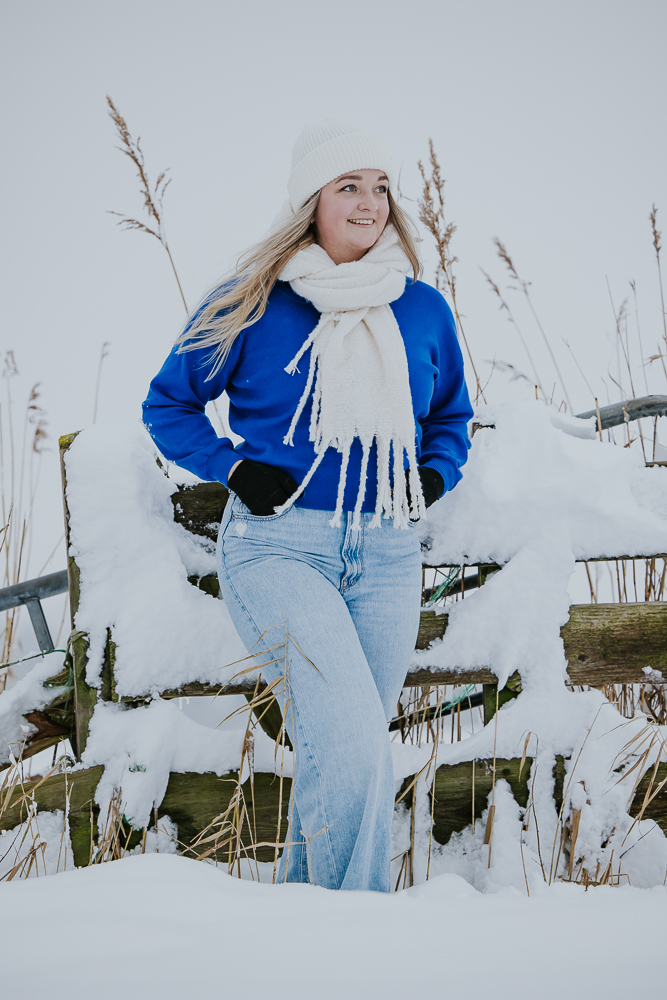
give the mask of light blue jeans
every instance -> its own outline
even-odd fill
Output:
[[[286,675],[281,696],[286,726],[295,752],[288,846],[283,849],[280,876],[282,881],[311,882],[326,888],[389,891],[391,828],[394,803],[394,780],[387,720],[394,715],[418,632],[421,591],[421,560],[417,526],[395,530],[392,521],[383,519],[381,527],[369,529],[372,514],[362,514],[361,531],[352,531],[352,514],[343,514],[342,528],[330,528],[331,512],[294,506],[286,512],[268,517],[254,517],[236,495],[231,494],[218,537],[218,571],[223,598],[244,644],[255,653],[285,643],[260,660],[280,659],[261,671],[266,681]]]

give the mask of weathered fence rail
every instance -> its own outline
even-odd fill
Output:
[[[518,804],[525,808],[529,797],[529,781],[532,758],[480,759],[437,767],[433,790],[433,837],[437,843],[446,844],[452,835],[465,829],[473,819],[480,820],[495,780],[506,779]],[[33,801],[39,810],[62,810],[69,795],[69,827],[75,865],[88,865],[93,845],[101,832],[99,810],[93,797],[103,772],[101,766],[28,781],[13,792],[0,824],[0,828],[12,828],[25,819]],[[196,846],[197,836],[227,810],[239,778],[237,771],[224,774],[188,772],[171,774],[165,795],[156,812],[158,821],[166,815],[177,824],[181,848],[195,858],[202,849]],[[274,855],[274,847],[251,848],[254,843],[270,844],[285,840],[291,784],[289,777],[283,780],[281,797],[280,783],[274,775],[255,773],[253,790],[248,779],[242,786],[247,801],[254,800],[255,810],[252,831],[245,822],[238,836],[248,855],[260,861],[271,861]],[[654,776],[650,768],[638,785],[629,805],[629,815],[652,819],[667,833],[667,764],[660,764]],[[553,771],[555,807],[560,810],[563,797],[566,760],[557,755]],[[141,831],[134,832],[126,825],[118,834],[131,850],[141,841]],[[212,855],[220,861],[229,861],[229,849],[221,848]],[[647,790],[650,800],[646,806]]]
[[[632,399],[590,410],[576,415],[580,419],[596,418],[596,429],[600,431],[635,420],[650,417],[667,416],[667,396],[657,395],[650,395],[640,398]]]
[[[518,803],[525,807],[529,792],[528,783],[532,760],[529,756],[526,760],[498,758],[494,760],[479,759],[454,765],[441,765],[436,771],[434,789],[434,839],[441,844],[447,843],[453,833],[463,831],[473,818],[480,819],[494,780],[506,779]],[[29,781],[14,791],[1,823],[7,828],[17,826],[27,815],[33,800],[40,810],[62,810],[67,788],[69,795],[69,825],[75,865],[81,866],[89,863],[92,845],[99,835],[99,810],[93,798],[103,772],[102,765],[91,768]],[[193,846],[199,834],[227,809],[239,779],[238,771],[221,776],[211,773],[171,773],[165,796],[157,810],[158,820],[166,815],[177,824],[181,846],[195,856],[203,849]],[[291,782],[289,778],[283,779],[281,803],[280,781],[271,774],[255,773],[251,790],[249,778],[242,786],[247,801],[254,800],[255,811],[252,831],[245,824],[239,833],[242,844],[275,843],[278,835],[283,843],[286,835]],[[554,767],[555,799],[558,809],[562,800],[564,760],[559,756]],[[141,840],[141,831],[133,834],[128,824],[119,834],[130,850]],[[260,847],[247,853],[261,862],[274,858],[274,847]],[[228,861],[228,849],[222,848],[213,855],[220,861]]]
[[[667,602],[642,604],[571,605],[569,621],[561,628],[568,665],[567,670],[570,683],[574,686],[600,687],[610,684],[667,684]],[[63,735],[76,734],[81,739],[81,724],[88,721],[98,697],[97,692],[81,682],[85,655],[85,638],[79,637],[75,643],[75,661],[49,682],[58,695],[46,710],[30,713],[29,721],[37,728],[25,747],[24,755],[28,756],[57,742]],[[480,684],[494,689],[498,679],[490,666],[462,670],[437,668],[410,670],[405,681],[405,687]],[[162,692],[161,697],[167,699],[243,694],[247,695],[254,686],[254,680],[243,683],[220,684],[192,682]],[[446,633],[448,614],[422,610],[417,648],[426,649]],[[281,716],[277,705],[262,718],[263,728],[275,740],[281,725]],[[111,684],[107,683],[106,699],[136,706],[150,700],[152,696],[126,698],[113,693]],[[75,675],[78,679],[79,728],[77,724],[75,697]],[[107,675],[112,666],[112,645],[108,644],[106,665]],[[517,694],[521,687],[515,683],[511,695]]]

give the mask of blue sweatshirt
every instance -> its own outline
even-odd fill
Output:
[[[205,480],[216,480],[226,485],[230,469],[240,459],[249,459],[279,467],[301,484],[314,459],[314,448],[309,438],[310,402],[306,405],[296,428],[293,447],[282,443],[304,389],[309,365],[309,354],[305,355],[295,375],[283,371],[318,322],[320,314],[310,302],[296,294],[288,283],[278,281],[270,294],[265,314],[237,338],[224,365],[209,381],[211,348],[180,352],[175,346],[152,383],[143,407],[143,420],[162,455]],[[405,344],[416,425],[418,463],[438,470],[448,491],[458,482],[470,446],[466,426],[473,413],[464,380],[463,363],[452,313],[439,291],[419,281],[406,283],[405,292],[391,305]],[[298,504],[307,508],[335,510],[342,455],[330,447]],[[229,438],[219,438],[205,414],[205,404],[227,391],[230,428],[245,440],[235,448]],[[353,511],[358,492],[361,460],[361,444],[356,438],[351,454],[343,509]],[[378,457],[373,447],[369,461],[364,511],[375,510]]]

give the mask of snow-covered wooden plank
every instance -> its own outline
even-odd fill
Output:
[[[667,683],[667,602],[652,602],[644,604],[571,605],[569,620],[561,629],[570,680],[573,685],[599,686],[616,683]],[[481,667],[474,670],[421,669],[408,672],[404,686],[422,686],[428,684],[493,684],[497,680],[491,667]],[[447,628],[448,614],[423,609],[416,649],[427,649],[433,642],[442,638]],[[249,685],[219,686],[194,683],[163,693],[163,698],[207,696],[246,693]]]
[[[599,687],[609,684],[667,684],[667,602],[651,602],[644,604],[571,605],[569,620],[561,629],[568,666],[568,675],[571,685]],[[31,713],[29,721],[37,728],[28,740],[23,753],[27,757],[57,742],[74,720],[72,700],[60,693],[53,704],[43,711]],[[497,679],[490,666],[471,670],[418,669],[409,672],[404,683],[408,687],[432,685],[495,684]],[[184,697],[213,697],[221,695],[247,694],[254,688],[255,680],[225,686],[193,682],[161,693],[164,699]],[[426,649],[445,634],[449,615],[430,610],[422,610],[417,648]],[[52,679],[51,685],[60,692],[65,679],[63,673]],[[92,697],[93,690],[80,685],[79,698]],[[144,699],[124,699],[129,704],[140,704]],[[276,719],[270,734],[275,739]],[[81,670],[83,653],[77,659]],[[92,714],[93,704],[87,709]]]
[[[661,395],[650,395],[643,397],[629,400],[605,406],[599,408],[599,423],[597,419],[598,410],[594,409],[575,415],[581,419],[589,419],[596,416],[596,430],[604,430],[631,421],[643,418],[667,415],[667,396]]]
[[[570,682],[574,685],[599,686],[616,683],[660,683],[667,682],[667,602],[650,602],[633,604],[571,605],[569,621],[561,628]],[[406,686],[422,685],[429,682],[441,684],[494,683],[495,679],[491,666],[459,674],[454,670],[421,670],[408,673]],[[433,640],[445,635],[448,615],[423,611],[417,648],[426,649]]]
[[[65,811],[67,796],[69,792],[68,824],[75,864],[78,868],[89,864],[91,853],[91,832],[96,842],[100,832],[98,828],[99,808],[95,801],[95,794],[104,770],[103,765],[25,782],[15,788],[8,798],[0,815],[0,831],[15,828],[26,818],[33,800],[39,811]],[[171,773],[164,796],[156,811],[159,819],[167,814],[178,827],[179,852],[191,857],[201,855],[210,845],[201,845],[189,851],[188,847],[227,808],[238,783],[238,771],[232,771],[221,776],[211,773]],[[255,772],[253,791],[248,778],[242,787],[253,822],[252,831],[245,822],[241,834],[241,841],[245,847],[255,843],[273,843],[279,835],[281,843],[286,839],[291,779],[283,778],[280,830],[278,825],[280,790],[280,781],[271,773]],[[141,831],[132,834],[126,821],[120,833],[120,841],[131,849],[141,842]],[[275,849],[264,847],[257,850],[257,858],[260,862],[273,860]],[[226,860],[227,852],[223,848],[212,855],[220,861]]]

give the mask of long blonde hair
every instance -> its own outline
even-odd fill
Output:
[[[259,320],[266,310],[268,297],[281,271],[288,261],[303,248],[315,243],[314,218],[320,195],[318,191],[270,235],[244,253],[237,263],[235,272],[230,280],[218,286],[205,297],[192,322],[177,339],[180,352],[208,347],[212,349],[209,361],[212,367],[207,379],[214,377],[226,360],[234,342],[241,332]],[[398,205],[388,191],[389,209],[388,224],[393,225],[412,267],[415,282],[420,277],[421,265],[416,246],[417,233],[412,220]]]

